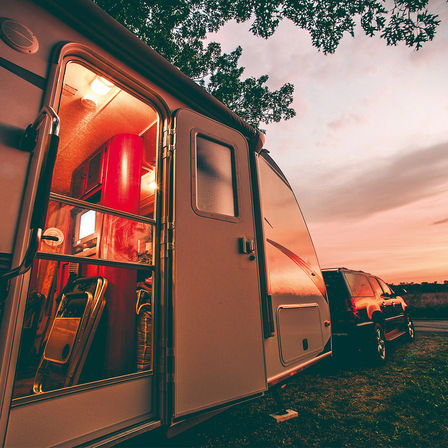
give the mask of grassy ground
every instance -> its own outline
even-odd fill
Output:
[[[314,367],[292,378],[281,394],[287,407],[299,411],[299,417],[283,423],[277,423],[268,416],[275,410],[275,403],[270,392],[266,397],[243,404],[208,421],[171,440],[167,446],[224,447],[279,447],[283,446],[320,447],[448,447],[448,335],[418,335],[415,343],[397,342],[393,345],[390,359],[385,366],[377,367],[368,365],[351,357]],[[146,438],[135,439],[132,446],[151,446],[162,444]]]

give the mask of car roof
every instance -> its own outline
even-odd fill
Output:
[[[333,268],[323,268],[322,271],[323,272],[337,271],[335,272],[342,271],[347,272],[358,273],[374,277],[378,277],[377,276],[361,270],[350,269],[345,267],[337,267]]]

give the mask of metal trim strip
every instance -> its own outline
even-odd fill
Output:
[[[106,266],[117,267],[121,267],[130,269],[147,270],[155,270],[155,265],[146,264],[131,262],[122,262],[86,257],[81,257],[70,255],[53,254],[49,253],[41,252],[36,253],[36,259],[39,259],[53,261],[62,261],[88,264]]]
[[[268,387],[273,386],[286,379],[296,374],[317,362],[327,357],[332,355],[332,352],[330,351],[299,365],[268,379]]]
[[[365,322],[357,324],[357,327],[372,325],[375,323],[371,321],[367,321],[369,322]]]
[[[404,316],[404,314],[402,314],[395,316],[386,318],[385,320],[388,321],[397,319],[405,317]]]
[[[318,307],[318,303],[314,303],[316,302],[312,303],[296,304],[285,304],[278,306],[278,310],[281,309],[288,309],[305,308]]]
[[[63,204],[75,206],[81,208],[90,209],[101,212],[120,217],[136,221],[152,224],[156,224],[156,220],[152,218],[149,218],[118,210],[110,208],[106,206],[101,205],[88,202],[74,198],[59,194],[51,192],[49,198],[49,199]]]
[[[0,66],[24,80],[39,88],[40,89],[44,90],[46,86],[46,79],[32,72],[1,57],[0,58]]]

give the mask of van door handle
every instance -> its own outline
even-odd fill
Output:
[[[48,199],[51,186],[53,171],[55,163],[59,141],[59,135],[60,121],[59,117],[52,107],[45,106],[41,111],[34,123],[28,127],[26,133],[28,132],[32,135],[37,133],[37,131],[43,124],[47,116],[51,118],[51,128],[47,137],[46,145],[43,158],[34,205],[31,221],[31,228],[37,227],[43,229],[45,222],[46,215],[48,207]],[[38,142],[36,138],[35,143]]]
[[[10,270],[0,276],[0,280],[6,280],[23,274],[28,271],[31,267],[40,244],[48,206],[48,200],[59,141],[60,118],[51,106],[43,107],[35,121],[27,127],[22,142],[23,149],[28,151],[33,152],[38,140],[38,131],[44,123],[48,116],[51,120],[51,127],[45,145],[41,170],[40,172],[30,225],[31,232],[27,250],[23,259],[17,267]]]
[[[249,260],[254,260],[255,259],[255,255],[256,247],[254,239],[252,239],[248,238],[244,236],[239,238],[239,242],[240,252],[242,254],[246,254],[250,255]]]

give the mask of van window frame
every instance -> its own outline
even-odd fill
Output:
[[[162,154],[164,138],[171,124],[172,116],[169,108],[161,96],[138,80],[133,74],[134,70],[124,64],[122,69],[119,61],[114,62],[112,57],[104,57],[87,46],[80,43],[63,43],[55,49],[52,70],[48,78],[43,103],[59,110],[65,76],[66,68],[69,63],[76,63],[81,65],[100,76],[113,79],[116,86],[154,109],[159,119],[159,125],[157,141],[157,165],[156,178],[158,185],[162,185],[162,179],[163,159]],[[158,347],[155,343],[152,352],[152,365],[151,369],[93,381],[53,390],[41,394],[19,397],[11,399],[11,408],[58,397],[71,395],[149,376],[157,378],[157,370],[154,366],[154,361],[158,356]],[[50,192],[47,202],[54,201],[94,210],[129,219],[154,225],[153,237],[155,241],[160,241],[160,237],[163,207],[162,200],[166,192],[160,190],[156,195],[155,209],[153,218],[113,209],[81,200],[71,197]],[[116,262],[108,260],[87,258],[64,255],[55,255],[38,252],[35,259],[59,261],[74,261],[88,264],[126,268],[151,272],[155,278],[159,278],[161,269],[160,249],[154,250],[154,264],[149,264],[126,262]],[[156,297],[162,292],[156,280],[153,295],[154,316],[159,313]],[[30,278],[27,274],[26,286],[22,289],[20,302],[26,302],[28,298],[29,284]],[[158,324],[153,319],[153,341],[157,340],[160,329]],[[23,327],[24,315],[17,318],[16,326],[21,335]],[[156,403],[158,393],[153,393],[151,400]],[[38,179],[30,179],[27,181],[37,184]],[[26,207],[32,209],[33,200]],[[13,371],[14,378],[17,371],[17,364]]]

